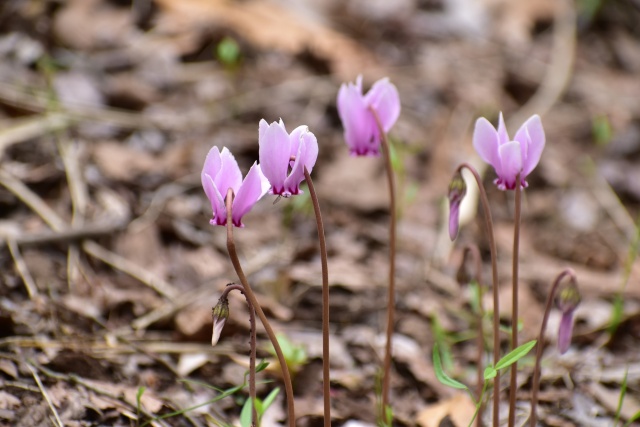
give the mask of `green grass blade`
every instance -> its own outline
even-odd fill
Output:
[[[465,390],[469,390],[467,386],[460,382],[455,380],[450,377],[444,372],[438,346],[436,343],[433,348],[433,364],[435,372],[437,378],[442,384],[453,388]]]

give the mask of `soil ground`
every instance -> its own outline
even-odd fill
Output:
[[[237,279],[227,255],[225,229],[209,225],[212,211],[199,182],[204,156],[213,145],[229,147],[245,172],[258,157],[258,121],[283,119],[289,130],[304,124],[318,137],[320,152],[313,174],[326,226],[330,273],[332,425],[373,425],[385,330],[389,208],[382,158],[349,156],[335,105],[339,86],[362,73],[366,86],[387,75],[399,90],[403,112],[391,132],[398,196],[397,310],[390,400],[397,426],[467,426],[474,408],[466,394],[438,383],[430,358],[434,343],[441,345],[446,373],[475,389],[475,325],[470,287],[455,283],[464,244],[477,244],[483,257],[483,287],[491,283],[490,249],[471,180],[459,237],[453,245],[448,238],[446,194],[456,165],[468,161],[482,170],[495,224],[503,327],[512,324],[510,300],[514,194],[493,187],[494,171],[482,165],[470,142],[476,117],[485,116],[495,124],[502,110],[511,136],[532,113],[541,115],[547,142],[540,164],[529,177],[523,200],[519,284],[521,343],[537,337],[552,279],[565,267],[576,271],[581,297],[570,351],[561,356],[555,346],[560,313],[552,311],[544,347],[539,416],[542,426],[610,426],[630,421],[640,410],[640,264],[637,260],[640,190],[640,3],[636,0],[585,1],[445,0],[362,1],[88,0],[4,0],[0,6],[0,422],[1,426],[207,426],[237,424],[247,390],[219,400],[219,391],[241,384],[248,365],[248,324],[243,300],[233,294],[230,315],[219,344],[211,348],[211,310],[225,285]],[[304,195],[274,202],[271,195],[259,202],[234,234],[244,269],[275,329],[304,354],[293,367],[298,426],[322,426],[320,262],[313,213],[307,190]],[[258,326],[259,356],[272,363],[259,377],[261,398],[282,383],[263,329]],[[518,418],[520,425],[529,418],[533,356],[519,363]],[[262,426],[285,425],[286,411],[283,391],[264,415]],[[507,375],[503,375],[501,416],[506,417]],[[488,314],[494,309],[489,289],[483,303]],[[504,353],[509,349],[509,333],[500,336]]]

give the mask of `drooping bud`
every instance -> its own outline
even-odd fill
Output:
[[[558,334],[558,347],[560,354],[564,354],[568,349],[571,342],[573,326],[573,314],[581,300],[576,281],[573,279],[561,290],[556,299],[556,306],[562,313]]]
[[[222,331],[227,320],[229,316],[229,308],[228,299],[223,296],[219,300],[216,306],[212,309],[213,323],[212,339],[211,343],[213,347],[216,345],[220,337]]]
[[[459,169],[454,175],[450,183],[448,195],[450,212],[449,213],[449,234],[452,241],[455,240],[458,234],[459,224],[459,216],[460,206],[467,190],[466,183]]]

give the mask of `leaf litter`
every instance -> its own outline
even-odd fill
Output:
[[[407,153],[397,177],[403,189],[417,188],[416,197],[403,200],[398,265],[397,351],[392,384],[397,425],[466,425],[470,402],[435,382],[430,360],[435,318],[449,339],[456,378],[472,386],[473,342],[457,337],[473,329],[468,312],[469,298],[454,285],[458,247],[442,246],[437,236],[447,222],[438,208],[451,172],[459,160],[469,157],[472,119],[486,111],[518,110],[537,89],[550,63],[556,3],[525,6],[504,2],[477,2],[478,19],[471,28],[460,11],[446,2],[406,3],[387,14],[383,5],[304,2],[304,7],[292,8],[284,2],[157,1],[146,10],[137,2],[95,0],[39,3],[12,1],[0,14],[9,25],[0,32],[0,170],[1,241],[15,240],[19,252],[0,251],[0,425],[39,425],[58,416],[64,425],[128,425],[208,402],[204,407],[151,423],[155,425],[215,425],[215,421],[236,422],[242,405],[231,398],[215,401],[216,390],[181,380],[195,380],[222,389],[242,383],[249,335],[243,300],[232,300],[232,314],[220,347],[209,348],[210,310],[224,284],[236,280],[225,255],[224,236],[208,226],[208,206],[195,176],[210,145],[229,145],[245,169],[256,152],[258,118],[310,124],[319,141],[318,189],[326,209],[332,303],[334,421],[346,425],[374,422],[375,384],[383,325],[387,216],[382,167],[375,161],[348,158],[335,111],[335,96],[340,83],[363,73],[367,82],[386,74],[398,83],[404,107],[394,142]],[[549,425],[612,425],[625,372],[628,390],[619,414],[626,421],[638,412],[640,311],[637,260],[626,261],[640,200],[633,178],[638,159],[638,56],[634,50],[640,36],[625,16],[640,18],[632,4],[605,3],[594,16],[579,8],[574,65],[563,90],[544,113],[550,145],[527,196],[523,225],[520,291],[524,334],[536,335],[542,304],[554,273],[567,265],[576,270],[583,295],[572,349],[562,358],[556,351],[552,316],[542,373],[540,418]],[[292,341],[307,347],[308,360],[296,381],[299,425],[316,425],[322,417],[318,344],[320,325],[319,265],[308,210],[283,203],[256,207],[238,238],[242,259],[268,314]],[[511,215],[507,201],[494,193],[501,271],[509,271]],[[236,64],[223,63],[214,49],[226,36],[238,42],[241,54]],[[475,215],[461,231],[461,241],[487,244]],[[278,398],[265,426],[284,422],[284,399]],[[622,295],[618,330],[608,334],[617,294]],[[78,145],[75,174],[63,148],[68,141]],[[523,378],[520,403],[527,404],[529,386]],[[531,365],[521,363],[523,377],[531,376]],[[262,379],[279,381],[271,370]],[[275,384],[260,385],[264,396]],[[263,347],[258,357],[271,357]],[[506,305],[502,318],[511,321]]]

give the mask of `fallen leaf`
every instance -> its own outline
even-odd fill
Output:
[[[439,402],[433,405],[427,407],[419,412],[416,418],[416,423],[422,427],[440,427],[444,420],[448,418],[454,427],[462,427],[467,426],[472,418],[475,411],[475,407],[469,396],[465,393],[457,393],[448,399]]]
[[[209,28],[214,25],[230,28],[256,47],[266,50],[278,50],[295,55],[309,52],[318,57],[329,61],[335,73],[344,79],[352,78],[363,70],[375,64],[374,56],[360,45],[346,36],[334,30],[271,1],[255,1],[235,2],[224,0],[161,0],[157,2],[164,15],[165,25],[178,29],[189,28]]]

